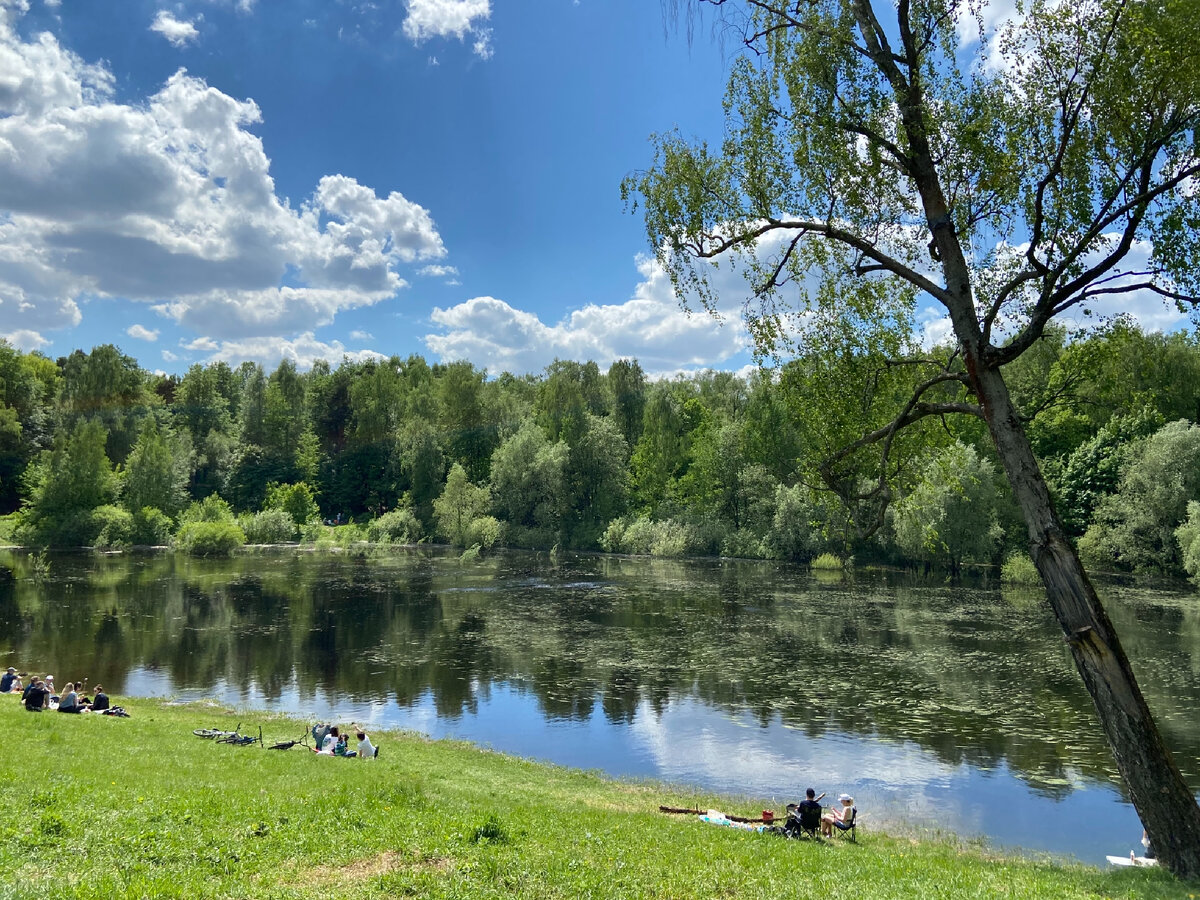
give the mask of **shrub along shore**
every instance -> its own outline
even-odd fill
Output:
[[[714,807],[749,815],[757,801],[705,796],[649,782],[617,781],[592,773],[515,758],[462,742],[434,741],[409,733],[372,733],[382,753],[373,761],[319,757],[301,745],[281,751],[216,744],[193,736],[194,728],[217,727],[264,735],[266,745],[300,738],[306,723],[268,714],[113,697],[131,711],[132,718],[26,712],[16,699],[0,698],[0,731],[8,737],[0,771],[0,898],[113,897],[381,897],[742,898],[838,896],[868,898],[958,897],[1197,897],[1200,887],[1180,884],[1158,869],[1102,869],[1043,859],[1002,856],[949,839],[894,838],[866,826],[856,845],[839,839],[818,844],[706,825],[689,816],[663,816],[658,805]]]

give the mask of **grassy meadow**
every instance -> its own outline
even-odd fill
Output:
[[[817,844],[722,828],[658,812],[659,804],[713,806],[746,816],[762,806],[753,800],[702,797],[646,782],[621,782],[590,773],[514,758],[459,742],[433,741],[412,734],[372,733],[382,753],[373,761],[319,757],[300,745],[284,752],[216,744],[193,736],[191,729],[214,726],[254,733],[261,724],[266,743],[299,738],[306,723],[263,714],[117,698],[132,718],[25,712],[16,699],[0,698],[0,731],[6,735],[0,777],[0,898],[327,898],[419,897],[640,898],[994,898],[1200,898],[1200,885],[1183,885],[1156,869],[1099,869],[1038,859],[1003,857],[949,839],[921,841],[878,833],[865,822],[856,845],[840,839]]]

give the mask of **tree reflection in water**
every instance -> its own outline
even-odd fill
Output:
[[[948,766],[966,764],[985,772],[1004,766],[1046,797],[1064,796],[1082,781],[1115,782],[1114,769],[1082,688],[1041,598],[980,588],[932,585],[881,572],[823,580],[786,566],[736,561],[683,562],[602,557],[574,557],[553,565],[544,555],[503,554],[465,564],[435,550],[394,550],[367,557],[285,551],[212,562],[172,556],[52,556],[50,576],[33,578],[28,557],[14,552],[0,556],[0,651],[27,669],[78,667],[62,675],[101,681],[119,694],[133,668],[164,671],[174,691],[209,690],[218,683],[252,686],[268,703],[293,690],[301,697],[388,702],[406,708],[429,696],[439,718],[472,715],[497,685],[533,698],[543,719],[625,729],[685,701],[809,735],[843,735],[916,744]],[[1108,605],[1177,759],[1192,783],[1200,780],[1200,717],[1191,714],[1200,698],[1200,610],[1187,592],[1111,587]]]

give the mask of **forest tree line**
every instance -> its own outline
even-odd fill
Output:
[[[556,361],[538,376],[490,376],[466,362],[430,365],[419,356],[315,365],[304,373],[286,359],[270,374],[256,363],[193,365],[183,376],[150,374],[112,344],[54,360],[0,343],[0,500],[18,543],[33,547],[174,545],[200,553],[288,540],[440,541],[466,547],[580,548],[670,556],[717,555],[808,561],[822,554],[956,571],[967,565],[999,564],[1025,547],[1026,535],[981,421],[967,417],[932,420],[899,433],[882,470],[853,440],[890,415],[920,374],[901,357],[811,355],[745,378],[717,370],[650,381],[635,360],[618,360],[604,372],[593,362]],[[1200,576],[1200,342],[1187,331],[1166,335],[1119,322],[1082,340],[1054,330],[1005,370],[1052,489],[1062,522],[1093,569]]]

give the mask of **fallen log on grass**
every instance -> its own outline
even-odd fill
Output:
[[[703,815],[709,811],[690,808],[682,808],[659,805],[660,812],[671,814],[680,814]],[[760,815],[759,817],[745,817],[729,814],[725,814],[725,818],[733,822],[746,823],[763,823],[769,821]],[[773,816],[770,821],[774,821]]]

